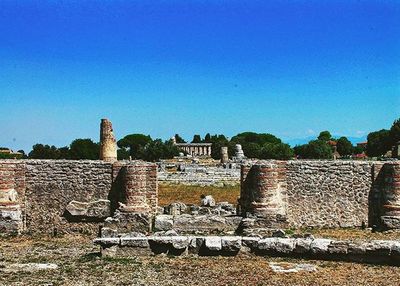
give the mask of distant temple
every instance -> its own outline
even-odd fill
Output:
[[[204,156],[205,157],[210,157],[211,155],[211,149],[212,143],[176,143],[176,139],[174,135],[171,139],[173,140],[174,144],[175,145],[182,151],[194,157]]]

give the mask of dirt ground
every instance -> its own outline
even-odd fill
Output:
[[[162,256],[138,257],[130,259],[112,258],[99,258],[99,248],[92,245],[91,238],[80,236],[68,236],[59,238],[0,238],[0,285],[214,285],[320,285],[400,285],[400,268],[391,266],[381,266],[362,264],[277,258],[259,257],[248,255],[243,255],[235,257],[172,257]],[[269,262],[285,262],[296,263],[307,263],[317,266],[316,272],[278,273],[272,272]],[[54,263],[58,265],[58,269],[27,271],[14,268],[16,263]]]

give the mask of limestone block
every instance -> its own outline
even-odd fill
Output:
[[[295,242],[294,252],[297,253],[303,254],[309,252],[311,248],[311,244],[313,240],[312,239],[302,238],[297,238]]]
[[[189,244],[188,249],[189,253],[194,254],[198,254],[201,248],[205,243],[205,239],[206,238],[197,236],[198,237],[189,237]]]
[[[108,247],[121,244],[120,243],[120,238],[97,238],[92,242],[95,244],[101,245],[103,247]]]
[[[237,236],[225,236],[227,237],[222,236],[221,239],[222,250],[224,251],[231,252],[236,252],[240,250],[241,246],[241,237]]]
[[[277,238],[267,237],[269,238],[266,238],[259,240],[258,245],[258,249],[264,251],[270,252],[274,252],[275,250],[275,245]]]
[[[103,238],[119,237],[118,236],[118,231],[114,229],[106,227],[102,227],[100,232],[100,236]]]
[[[156,230],[164,231],[171,230],[173,227],[173,216],[171,215],[157,215],[155,219],[155,224],[154,226]]]
[[[328,250],[328,248],[332,241],[331,239],[324,239],[318,238],[313,240],[310,246],[311,253],[319,255],[322,254],[326,254]]]
[[[14,189],[5,189],[0,190],[0,202],[16,202],[18,197],[18,194],[16,190]]]
[[[293,252],[295,245],[295,239],[291,238],[277,238],[275,245],[276,252],[286,254]]]
[[[242,237],[241,242],[242,242],[242,246],[250,249],[251,250],[255,249],[258,245],[259,242],[261,238],[257,237]]]
[[[76,201],[72,200],[66,207],[66,211],[73,217],[79,217],[96,218],[100,219],[105,218],[111,215],[111,209],[109,200],[99,200],[87,203],[83,202]]]
[[[184,203],[178,202],[174,202],[176,203],[171,203],[171,204],[165,207],[165,213],[171,215],[180,215],[186,212],[187,211],[187,207]]]
[[[148,237],[121,237],[121,246],[145,248],[149,247]]]
[[[217,236],[209,236],[205,238],[205,248],[210,251],[220,251],[222,248],[222,244],[221,237]]]
[[[332,254],[336,254],[345,255],[348,253],[349,243],[350,242],[344,241],[332,241],[328,247],[328,253]]]
[[[205,197],[201,199],[201,206],[209,206],[211,207],[216,205],[215,199],[210,195],[206,195]]]

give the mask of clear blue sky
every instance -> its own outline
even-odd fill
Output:
[[[400,117],[400,1],[125,1],[12,1],[2,0],[0,6],[0,145],[28,151],[34,143],[45,143],[59,146],[68,145],[74,138],[91,138],[98,141],[100,119],[104,117],[112,121],[118,138],[130,133],[143,133],[166,139],[177,132],[189,140],[193,134],[222,133],[231,136],[243,131],[269,132],[289,141],[295,138],[304,138],[326,129],[335,134],[361,137],[371,131],[389,127],[395,119]]]

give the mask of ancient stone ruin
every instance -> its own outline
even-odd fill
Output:
[[[237,206],[222,202],[211,203],[202,206],[173,203],[168,206],[158,206],[158,166],[154,163],[139,161],[116,161],[116,147],[111,125],[108,120],[101,120],[101,160],[0,160],[0,234],[34,234],[85,233],[95,236],[101,228],[101,236],[95,242],[101,245],[104,255],[120,253],[136,255],[140,253],[164,253],[233,254],[243,250],[257,253],[288,254],[335,259],[339,256],[352,261],[371,261],[379,256],[378,260],[399,262],[399,242],[356,242],[319,240],[307,237],[299,238],[285,237],[284,229],[309,227],[352,228],[371,227],[377,230],[400,230],[400,161],[385,162],[365,161],[298,160],[280,161],[272,160],[242,163],[240,173],[241,194]]]
[[[116,140],[113,133],[112,124],[108,119],[103,119],[101,120],[100,129],[100,157],[99,155],[100,160],[101,160],[109,162],[113,162],[117,160],[117,151]]]

